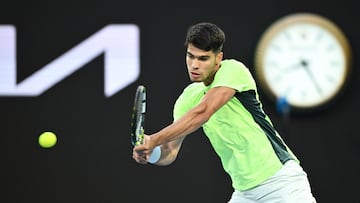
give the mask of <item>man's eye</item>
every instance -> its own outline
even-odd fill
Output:
[[[188,58],[193,59],[194,59],[194,56],[190,54],[188,54]]]
[[[208,57],[199,57],[200,62],[201,61],[205,61],[208,60]]]

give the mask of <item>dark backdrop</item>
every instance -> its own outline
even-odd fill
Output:
[[[339,202],[354,203],[360,201],[358,193],[360,141],[357,124],[360,82],[358,67],[359,61],[358,54],[360,29],[356,22],[360,16],[354,2],[350,0],[336,1],[314,0],[290,1],[256,1],[238,2],[236,6],[223,2],[211,3],[185,3],[181,6],[140,6],[137,2],[105,1],[94,2],[79,0],[73,2],[51,1],[42,4],[31,2],[14,2],[1,6],[0,24],[10,24],[17,27],[17,79],[21,81],[106,25],[129,23],[138,25],[140,30],[141,68],[140,78],[108,99],[103,92],[103,80],[104,55],[98,57],[38,97],[0,97],[1,126],[0,130],[1,178],[2,191],[0,197],[0,202],[97,202],[224,202],[228,200],[232,192],[230,179],[223,171],[219,160],[200,129],[186,139],[177,161],[166,167],[136,164],[131,158],[132,148],[129,141],[131,108],[135,89],[138,84],[145,84],[148,90],[147,133],[155,132],[171,122],[172,106],[177,96],[189,82],[186,71],[183,42],[187,26],[200,21],[211,21],[222,27],[227,34],[225,49],[225,58],[236,58],[242,61],[253,71],[253,61],[255,48],[261,35],[270,24],[284,15],[299,12],[310,12],[322,15],[332,20],[343,30],[351,43],[353,54],[353,71],[350,83],[343,95],[331,106],[319,112],[304,116],[293,115],[286,125],[270,100],[262,95],[264,107],[288,144],[298,156],[309,176],[314,194],[320,203]],[[58,143],[53,149],[42,149],[37,143],[38,135],[45,130],[54,131],[58,136]]]

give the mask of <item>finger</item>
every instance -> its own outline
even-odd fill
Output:
[[[133,150],[133,159],[138,163],[143,164],[147,164],[147,155],[141,154],[140,155],[137,151]]]

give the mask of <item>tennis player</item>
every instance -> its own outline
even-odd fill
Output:
[[[285,143],[274,127],[271,121],[262,108],[257,91],[256,83],[248,69],[244,64],[234,59],[224,59],[222,50],[225,40],[225,33],[216,25],[205,21],[191,26],[188,30],[185,42],[186,52],[186,62],[189,76],[192,83],[186,87],[176,101],[173,112],[174,122],[161,130],[151,135],[145,135],[145,144],[133,147],[133,157],[138,163],[146,164],[153,149],[157,146],[161,146],[161,157],[155,164],[160,166],[171,164],[176,158],[185,137],[201,127],[221,160],[222,166],[231,178],[234,191],[228,203],[248,203],[252,202],[273,203],[312,203],[317,202],[312,194],[308,178],[298,159]]]

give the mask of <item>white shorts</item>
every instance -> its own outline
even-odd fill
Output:
[[[316,203],[316,201],[312,194],[309,182],[306,174],[303,169],[297,162],[291,160],[286,162],[280,170],[274,175],[263,183],[251,189],[243,191],[234,191],[230,200],[228,203],[292,203]]]

